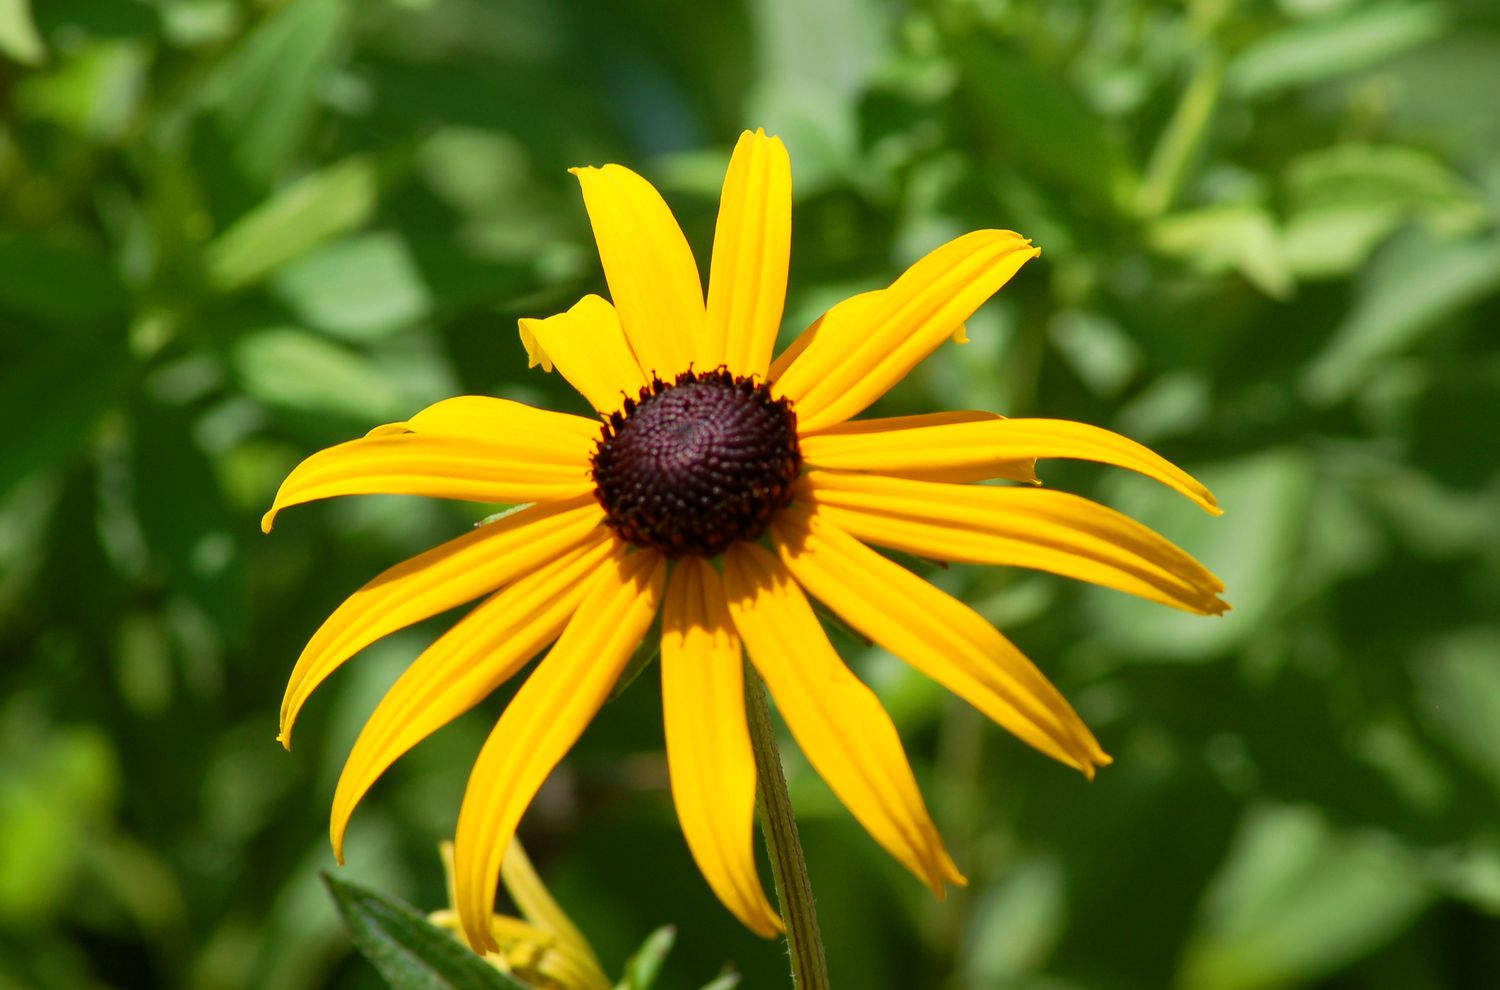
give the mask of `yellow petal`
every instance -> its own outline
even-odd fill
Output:
[[[1107,586],[1192,612],[1217,615],[1228,608],[1217,596],[1224,585],[1192,557],[1150,529],[1109,508],[1071,494],[1037,489],[945,484],[868,475],[815,471],[803,477],[798,495],[818,508],[823,518],[862,540],[932,559],[1028,567]]]
[[[666,559],[648,550],[599,568],[577,613],[547,656],[542,660],[507,707],[484,746],[470,776],[459,817],[455,846],[457,906],[469,944],[477,950],[496,948],[488,926],[502,860],[524,808],[603,703],[656,614],[666,573]]]
[[[357,803],[391,764],[423,739],[484,699],[558,636],[582,599],[585,579],[619,549],[619,543],[602,527],[589,534],[589,542],[546,563],[495,593],[426,649],[390,688],[363,728],[345,764],[332,803],[330,835],[335,855],[341,863],[344,832]]]
[[[986,230],[968,233],[928,253],[881,293],[857,319],[826,320],[819,333],[777,381],[778,392],[796,403],[800,429],[814,431],[850,418],[875,401],[945,340],[1026,262],[1040,253],[1025,239],[1010,231]]]
[[[1077,422],[1051,419],[1010,419],[979,413],[980,418],[966,422],[919,424],[914,417],[845,423],[800,441],[805,462],[814,467],[912,477],[920,473],[932,480],[978,480],[1008,476],[1015,466],[1037,458],[1067,458],[1087,460],[1127,468],[1174,488],[1213,514],[1221,513],[1211,493],[1196,479],[1146,447],[1111,431]],[[893,429],[871,430],[868,423],[903,423]]]
[[[1036,483],[1034,455],[1013,456],[1014,450],[977,449],[975,444],[960,445],[951,441],[935,450],[931,449],[953,435],[983,429],[983,424],[1009,422],[994,413],[955,411],[844,422],[799,438],[803,459],[809,467],[861,471],[933,481],[960,483],[996,479]]]
[[[825,325],[830,326],[830,337],[839,338],[857,333],[867,316],[872,312],[883,290],[873,290],[852,296],[836,304],[811,324],[772,362],[768,376],[769,381],[777,383],[818,338]],[[778,397],[785,395],[779,385],[775,390]]]
[[[262,531],[270,532],[277,514],[286,507],[326,498],[359,494],[405,494],[479,502],[505,504],[564,500],[593,491],[590,469],[591,445],[581,443],[565,446],[543,439],[521,435],[484,440],[442,432],[413,432],[365,437],[327,448],[306,458],[283,480],[271,508],[262,518]]]
[[[572,979],[570,985],[608,990],[610,984],[591,946],[546,888],[518,840],[513,840],[502,861],[501,879],[509,895],[523,916],[544,931],[556,937],[554,949],[564,955],[565,971]]]
[[[1092,777],[1095,765],[1111,762],[1071,706],[1036,667],[977,612],[864,545],[803,507],[793,506],[779,516],[773,528],[778,553],[797,581],[853,628],[948,688],[1030,745]]]
[[[281,709],[280,740],[289,747],[292,727],[300,708],[316,687],[350,656],[388,634],[479,597],[593,539],[604,514],[590,496],[571,501],[528,508],[478,528],[386,570],[347,599],[319,628],[302,652],[291,675]]]
[[[721,901],[752,931],[769,938],[782,929],[781,920],[766,899],[754,862],[753,841],[756,774],[744,702],[744,672],[740,642],[728,613],[722,582],[717,572],[702,558],[686,557],[678,561],[664,602],[661,659],[664,723],[672,793],[684,835],[699,868]]]
[[[704,302],[700,278],[691,250],[668,206],[650,183],[627,168],[611,163],[600,168],[584,167],[570,170],[579,179],[610,292],[632,352],[645,375],[670,380],[698,359],[704,318]]]
[[[510,400],[487,396],[459,396],[440,401],[426,408],[403,424],[392,424],[414,433],[465,437],[488,442],[504,441],[520,438],[530,445],[548,445],[589,452],[600,433],[600,425],[597,420],[535,407]]]
[[[542,363],[549,372],[554,364],[566,380],[601,414],[607,415],[619,409],[625,396],[634,398],[648,382],[626,340],[614,307],[599,296],[587,295],[566,312],[546,319],[520,319],[519,324],[521,337],[530,357],[532,368]],[[598,436],[599,425],[591,421],[592,435]]]
[[[926,809],[894,726],[875,695],[850,672],[834,651],[799,587],[780,561],[753,543],[733,544],[723,559],[729,611],[757,669],[762,675],[791,732],[811,764],[861,824],[881,846],[943,897],[945,881],[965,883],[948,855]]]
[[[790,161],[781,139],[745,131],[736,145],[723,186],[713,247],[701,365],[710,368],[724,362],[733,373],[764,378],[778,334],[786,293],[791,237],[792,191]]]

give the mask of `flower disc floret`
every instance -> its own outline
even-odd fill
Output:
[[[607,419],[592,462],[596,496],[606,512],[608,525],[623,539],[637,547],[656,549],[669,557],[718,555],[735,542],[760,538],[776,513],[788,504],[801,467],[795,413],[787,400],[773,398],[766,385],[721,369],[705,373],[683,372],[670,384],[657,379]]]

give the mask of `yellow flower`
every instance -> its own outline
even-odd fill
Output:
[[[471,773],[456,829],[456,906],[471,945],[496,948],[487,921],[504,853],[529,801],[605,700],[659,611],[666,746],[674,801],[692,854],[718,897],[750,929],[769,936],[781,926],[756,876],[752,839],[756,779],[744,707],[741,643],[811,764],[877,842],[937,892],[963,879],[940,842],[889,716],[835,653],[805,595],[810,592],[853,628],[953,691],[1027,743],[1088,775],[1110,759],[1046,677],[980,615],[865,544],[932,559],[1030,567],[1107,586],[1195,613],[1221,613],[1220,582],[1185,552],[1124,515],[1079,497],[1035,487],[1035,459],[1064,456],[1120,465],[1161,481],[1216,514],[1214,499],[1195,479],[1140,445],[1107,431],[1067,421],[950,413],[851,421],[961,327],[1038,249],[1004,229],[970,232],[930,252],[885,289],[856,296],[830,309],[773,362],[790,253],[791,169],[781,140],[756,132],[739,138],[722,191],[706,302],[692,253],[664,200],[646,180],[620,165],[576,169],[614,303],[589,295],[563,314],[520,324],[533,363],[557,369],[599,413],[602,422],[489,397],[456,397],[305,459],[284,482],[262,526],[286,506],[339,495],[388,492],[528,506],[389,569],[350,597],[315,634],[293,670],[280,717],[283,743],[309,693],[350,656],[384,635],[481,596],[490,596],[421,654],[379,704],[353,748],[333,798],[331,837],[337,855],[355,803],[400,755],[491,692],[552,644],[496,724]],[[989,478],[1029,482],[1024,488],[974,485]]]
[[[488,962],[503,972],[514,975],[538,990],[611,990],[612,986],[590,944],[546,889],[518,840],[512,841],[502,860],[500,880],[522,917],[492,914],[489,920],[495,947],[484,955]],[[431,913],[427,919],[435,925],[460,935],[463,930],[459,915],[451,906],[456,903],[453,844],[444,842],[440,848],[447,883],[450,908]]]

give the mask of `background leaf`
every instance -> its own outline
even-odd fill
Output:
[[[413,910],[362,887],[324,874],[324,881],[343,918],[355,945],[395,990],[525,990],[529,988],[491,966],[448,933],[432,925]]]

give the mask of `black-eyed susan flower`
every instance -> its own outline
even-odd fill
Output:
[[[753,931],[769,936],[781,925],[757,878],[752,847],[756,778],[744,706],[742,643],[808,760],[876,841],[937,892],[962,878],[940,841],[889,716],[835,653],[808,601],[809,592],[853,628],[953,691],[1029,744],[1088,775],[1110,758],[1046,677],[982,617],[869,545],[945,561],[1022,566],[1092,582],[1195,613],[1221,613],[1220,582],[1189,555],[1142,525],[1093,501],[1037,487],[978,485],[993,478],[1033,483],[1036,458],[1081,458],[1138,470],[1217,513],[1213,497],[1193,478],[1134,441],[1078,423],[967,412],[853,420],[949,337],[1039,250],[1010,230],[977,230],[931,251],[888,286],[835,305],[774,361],[790,252],[791,183],[788,156],[779,139],[746,132],[736,145],[722,192],[706,300],[692,253],[666,204],[650,183],[620,165],[576,169],[613,302],[589,295],[563,314],[520,323],[532,364],[559,371],[599,413],[597,421],[488,397],[458,397],[309,457],[285,480],[263,525],[288,505],[355,493],[400,493],[527,506],[392,568],[355,593],[318,630],[294,667],[281,714],[282,742],[311,691],[345,660],[384,635],[481,596],[489,596],[421,655],[385,695],[356,742],[335,792],[330,833],[337,853],[355,803],[395,759],[547,651],[508,706],[479,754],[462,803],[456,834],[456,908],[475,948],[497,947],[487,919],[505,851],[529,801],[605,700],[659,611],[666,747],[674,802],[693,857],[722,902]]]

